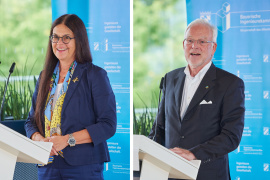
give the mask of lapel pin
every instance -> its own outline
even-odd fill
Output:
[[[207,89],[210,87],[208,86],[204,87]]]
[[[76,81],[79,81],[78,77],[77,77],[72,80],[75,84]]]

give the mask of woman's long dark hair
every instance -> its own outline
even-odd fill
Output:
[[[66,25],[74,34],[75,38],[75,58],[78,63],[92,62],[92,60],[87,33],[85,26],[83,22],[77,15],[71,14],[65,14],[55,20],[52,25],[50,32],[51,37],[53,30],[57,25],[62,24]],[[53,52],[52,47],[51,41],[49,39],[48,45],[44,68],[39,78],[39,88],[36,102],[35,117],[35,122],[40,132],[44,137],[44,131],[43,127],[44,115],[45,105],[48,95],[51,78],[55,67],[58,61],[59,61]]]

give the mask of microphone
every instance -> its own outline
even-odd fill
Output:
[[[11,73],[9,74],[13,73],[15,66],[15,61],[10,68],[9,72]]]
[[[160,88],[159,97],[158,107],[157,116],[159,114],[159,110],[160,102],[161,92],[163,88],[163,85],[164,77],[162,77],[160,83],[159,90]],[[156,140],[155,139],[157,128],[157,123],[158,117],[156,120],[155,133],[152,139],[152,140]]]
[[[10,76],[13,72],[15,67],[15,63],[14,62],[10,68],[9,73],[9,74],[5,88],[2,101],[0,113],[0,122],[2,119],[1,120],[2,112],[4,104],[5,99],[5,95],[9,81]]]
[[[160,97],[162,88],[163,90],[163,85],[164,77],[162,77],[161,80],[159,88],[160,88],[159,97],[159,99],[158,108],[160,104]]]

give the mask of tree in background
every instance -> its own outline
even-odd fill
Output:
[[[16,81],[11,81],[7,89],[6,98],[1,119],[13,119],[18,120],[26,118],[30,109],[32,96],[36,81],[36,79],[23,78],[22,76],[39,75],[39,74],[43,67],[45,55],[49,38],[49,32],[52,20],[51,11],[51,0],[25,0],[21,1],[17,0],[0,0],[0,60],[2,63],[0,66],[0,98],[2,101],[6,77],[8,74],[9,68],[14,61],[16,64],[15,70],[13,76],[20,76],[20,78],[16,78]]]
[[[135,108],[144,108],[145,106],[152,107],[151,103],[153,96],[157,98],[159,89],[160,80],[165,74],[167,72],[186,65],[182,45],[186,23],[186,19],[185,0],[169,0],[165,1],[157,0],[134,0],[133,17],[133,52],[134,56],[133,63],[133,96]]]
[[[21,75],[21,72],[24,68],[27,61],[26,68],[30,70],[36,60],[38,62],[33,70],[31,75],[38,75],[42,69],[47,47],[49,32],[52,20],[51,9],[51,0],[25,0],[21,1],[17,0],[0,0],[0,59],[2,62],[0,71],[7,73],[12,62],[16,62],[17,73]]]

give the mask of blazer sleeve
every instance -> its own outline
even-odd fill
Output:
[[[33,133],[38,132],[39,132],[39,131],[34,119],[36,106],[36,102],[38,93],[39,85],[39,79],[38,79],[32,98],[32,105],[26,121],[24,127],[26,132],[26,136],[29,138],[31,137]]]
[[[96,119],[96,123],[87,127],[86,128],[92,139],[94,145],[96,145],[105,141],[114,135],[116,131],[117,120],[116,113],[116,107],[115,96],[112,90],[106,71],[100,68],[92,68],[92,69],[88,71],[88,83],[91,84],[91,91],[94,109],[94,111]]]
[[[162,92],[162,96],[161,101],[158,108],[158,112],[156,118],[154,122],[150,133],[148,137],[149,138],[164,146],[165,146],[165,104],[166,86],[166,76],[165,74],[164,79]]]
[[[223,104],[221,105],[221,109],[220,134],[202,144],[200,144],[190,149],[190,151],[197,157],[195,158],[202,160],[205,164],[205,162],[209,162],[230,152],[236,149],[240,143],[244,126],[244,114],[245,110],[244,103],[245,98],[244,91],[244,82],[239,78],[235,78],[231,80],[229,85],[225,93],[223,100]]]

